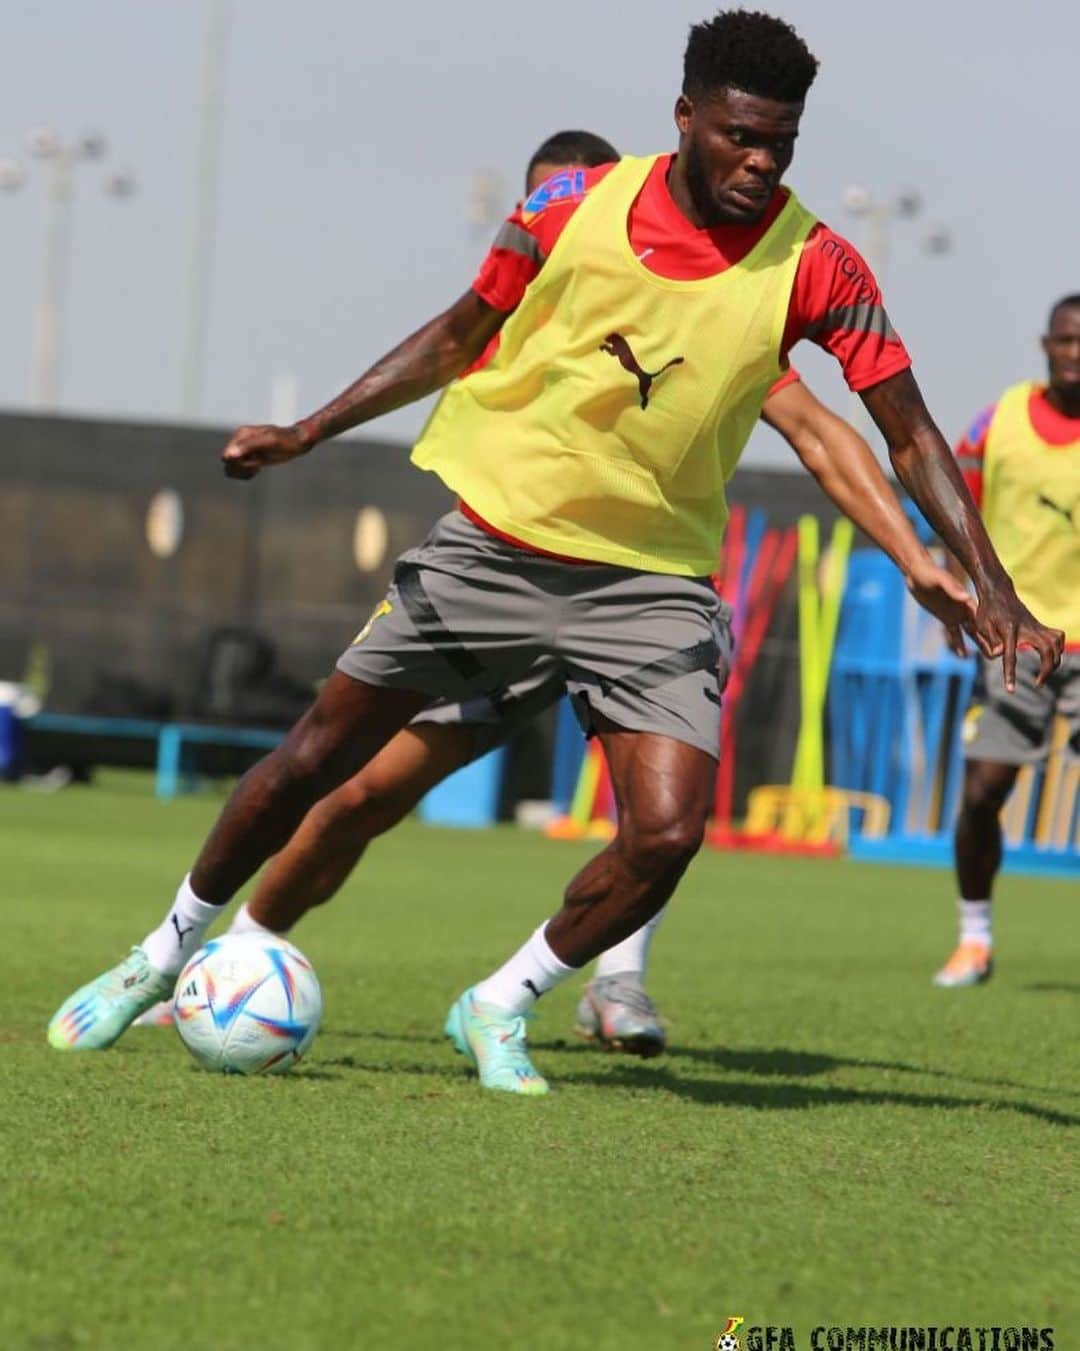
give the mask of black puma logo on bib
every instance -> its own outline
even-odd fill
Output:
[[[685,357],[679,356],[671,359],[655,372],[646,371],[639,363],[628,342],[621,334],[616,332],[608,335],[599,350],[615,357],[626,371],[636,376],[641,400],[640,406],[643,410],[648,406],[649,395],[653,382],[661,375],[670,368],[683,363]]]

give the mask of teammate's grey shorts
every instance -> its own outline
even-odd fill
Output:
[[[514,729],[552,701],[551,681],[566,689],[586,733],[600,716],[627,730],[660,733],[718,756],[720,721],[720,663],[730,657],[730,631],[725,611],[707,578],[676,577],[601,564],[560,562],[502,542],[454,511],[441,518],[423,544],[399,558],[390,590],[337,664],[342,672],[372,685],[416,690],[477,711],[476,698],[487,698]]]
[[[1069,726],[1068,755],[1080,760],[1080,653],[1067,652],[1061,665],[1041,688],[1034,683],[1040,665],[1036,654],[1026,648],[1017,653],[1016,690],[1011,696],[1005,690],[1001,659],[981,659],[972,698],[963,726],[964,758],[1017,765],[1041,762],[1048,754],[1055,715],[1065,718]]]

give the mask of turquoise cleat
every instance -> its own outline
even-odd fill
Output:
[[[477,1003],[470,988],[451,1007],[443,1031],[451,1041],[456,1051],[471,1060],[477,1067],[481,1085],[489,1089],[531,1096],[543,1095],[549,1092],[549,1084],[534,1068],[527,1054],[525,1034],[526,1015],[515,1015],[490,1005]]]
[[[121,963],[78,990],[65,1001],[49,1023],[48,1040],[50,1045],[61,1051],[100,1050],[111,1046],[140,1014],[161,1000],[172,997],[176,977],[166,975],[151,966],[142,948],[135,946]]]

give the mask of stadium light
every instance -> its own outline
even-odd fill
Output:
[[[17,161],[10,159],[0,159],[0,191],[11,192],[19,190],[24,184],[26,180],[26,172]]]
[[[104,135],[93,130],[67,142],[51,128],[43,126],[30,131],[27,144],[32,159],[42,162],[47,208],[43,256],[35,315],[31,372],[31,405],[42,408],[54,407],[58,401],[63,317],[70,246],[70,228],[77,167],[104,159],[108,148]],[[104,194],[120,201],[133,195],[137,182],[129,170],[112,170],[102,183]],[[17,192],[30,182],[30,176],[17,161],[0,159],[0,191]]]
[[[908,188],[887,199],[876,198],[869,189],[859,184],[851,184],[844,190],[843,203],[848,214],[866,221],[866,232],[862,250],[867,262],[880,281],[880,273],[889,258],[891,242],[891,225],[894,220],[911,220],[921,216],[923,209],[923,198],[917,190]],[[950,251],[952,244],[951,234],[943,224],[929,224],[919,233],[918,242],[921,251],[931,256],[940,256]]]

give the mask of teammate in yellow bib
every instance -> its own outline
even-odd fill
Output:
[[[1027,650],[1018,654],[1016,691],[1008,694],[995,663],[983,661],[965,724],[965,779],[955,838],[960,933],[957,948],[935,978],[936,985],[949,988],[976,985],[990,977],[993,962],[992,889],[1003,856],[999,814],[1013,789],[1020,767],[1046,759],[1055,716],[1066,718],[1070,732],[1066,754],[1080,758],[1080,295],[1070,295],[1054,304],[1043,343],[1048,369],[1046,384],[1026,380],[1007,389],[996,405],[979,416],[955,451],[999,556],[1010,572],[1024,601],[1066,636],[1063,664],[1044,685],[1037,682],[1038,658]]]

